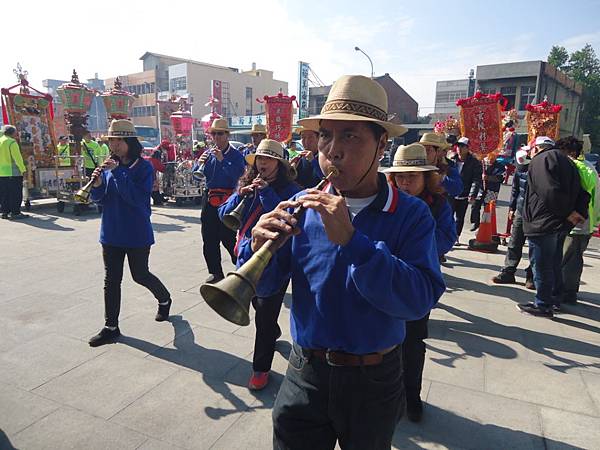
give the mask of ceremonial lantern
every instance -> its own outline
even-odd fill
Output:
[[[478,91],[474,96],[467,98],[459,99],[456,103],[460,110],[460,129],[462,136],[467,137],[470,143],[469,146],[471,151],[481,156],[483,156],[496,151],[502,147],[502,126],[501,113],[505,108],[507,104],[507,100],[499,93],[486,95]]]
[[[559,136],[560,111],[562,110],[562,105],[549,103],[545,97],[543,102],[534,105],[530,104],[526,104],[526,119],[528,131],[528,142],[532,143],[536,137],[542,136],[546,136],[556,141]]]
[[[189,154],[191,157],[192,149],[192,133],[194,121],[185,98],[180,98],[179,102],[180,104],[179,109],[172,114],[171,113],[170,120],[176,137],[178,158],[180,160],[183,154]]]
[[[77,74],[74,68],[71,81],[60,86],[57,91],[63,105],[65,113],[65,120],[69,129],[69,133],[73,136],[75,143],[75,152],[81,156],[81,141],[84,135],[87,131],[87,121],[88,117],[87,112],[91,105],[95,92],[80,82]]]
[[[134,100],[134,96],[130,93],[122,89],[122,84],[118,76],[115,80],[113,88],[102,93],[101,96],[107,112],[109,120],[120,119],[128,119],[130,110],[131,110]]]

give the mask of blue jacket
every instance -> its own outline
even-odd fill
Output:
[[[251,233],[252,229],[262,214],[274,210],[281,201],[287,200],[301,190],[300,186],[292,182],[280,189],[276,189],[270,186],[259,190],[258,200],[253,194],[252,200],[248,201],[242,212],[241,226],[238,232],[238,248],[244,240],[251,240]],[[289,280],[289,276],[282,276],[279,281],[271,280],[267,283],[259,282],[257,288],[257,295],[260,297],[267,297],[277,292]],[[240,202],[243,197],[236,191],[218,210],[219,217],[222,221],[223,216],[231,212]],[[248,224],[249,219],[260,206],[263,210],[253,218],[252,223]],[[245,228],[244,236],[239,236],[239,234]]]
[[[102,171],[102,177],[103,183],[100,187],[91,189],[91,199],[103,206],[100,235],[100,243],[112,246],[131,248],[150,247],[154,242],[153,232],[150,220],[151,210],[150,203],[153,181],[153,167],[148,161],[139,158],[129,166],[121,165],[110,171]]]
[[[452,209],[445,195],[438,195],[423,199],[428,205],[436,223],[435,233],[435,237],[438,255],[442,256],[451,250],[457,239],[456,225]]]
[[[387,183],[384,174],[379,174],[379,191],[374,201],[353,218],[355,232],[348,244],[343,247],[332,243],[327,237],[320,215],[314,210],[307,210],[299,222],[302,233],[292,237],[275,255],[263,275],[262,282],[267,283],[273,279],[278,280],[291,273],[293,296],[291,315],[291,331],[294,341],[304,348],[334,349],[357,354],[376,352],[403,342],[405,335],[405,321],[419,319],[428,313],[445,290],[435,240],[435,223],[425,202],[402,193]],[[252,252],[249,239],[240,247],[239,265],[251,258]]]
[[[305,158],[301,158],[297,166],[297,173],[298,175],[296,180],[302,187],[306,188],[310,188],[316,186],[324,176],[320,168],[318,161],[318,157],[314,157],[310,162]]]
[[[517,212],[522,215],[522,211],[526,192],[528,171],[529,165],[525,164],[526,165],[517,165],[513,178],[510,201],[509,205],[509,209]]]
[[[446,159],[448,165],[446,173],[442,180],[441,184],[442,186],[450,197],[454,197],[460,195],[463,190],[463,183],[462,179],[455,162],[451,160]]]
[[[245,164],[244,156],[230,144],[226,152],[223,153],[224,159],[220,163],[212,153],[205,162],[204,171],[206,178],[206,184],[209,189],[219,188],[222,189],[235,189],[237,185],[238,180],[244,172]]]

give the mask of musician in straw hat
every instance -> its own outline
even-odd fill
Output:
[[[262,124],[253,124],[251,128],[251,132],[250,132],[252,143],[247,145],[243,150],[244,157],[250,154],[255,153],[261,141],[267,137],[266,127]]]
[[[276,239],[279,233],[286,233],[290,238],[276,254],[264,273],[261,284],[289,273],[293,287],[291,318],[292,347],[288,368],[273,409],[274,448],[334,449],[337,441],[343,449],[389,449],[395,427],[403,409],[403,392],[401,347],[405,334],[405,321],[419,319],[431,309],[444,290],[435,241],[435,223],[426,205],[421,201],[400,192],[386,181],[385,175],[378,172],[378,164],[389,138],[403,134],[407,128],[387,120],[387,94],[375,80],[361,76],[343,76],[333,85],[320,115],[298,121],[301,126],[319,130],[319,164],[325,174],[333,166],[338,170],[323,191],[309,189],[262,216],[252,231],[252,240],[241,245],[238,263],[243,263],[268,240]],[[297,221],[288,211],[301,204],[307,212]]]

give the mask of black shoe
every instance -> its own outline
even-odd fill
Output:
[[[9,218],[9,217],[8,213],[3,213],[1,217],[3,219],[8,220]]]
[[[521,312],[536,316],[542,317],[553,318],[553,313],[552,308],[542,308],[535,305],[534,303],[530,302],[531,303],[519,304],[518,303],[517,307]]]
[[[516,283],[515,277],[514,274],[503,271],[500,272],[500,273],[492,278],[492,282],[496,284],[512,284]]]
[[[556,305],[556,304],[552,306],[552,310],[553,314],[561,313],[562,312],[561,307],[560,305]]]
[[[439,256],[439,260],[440,264],[447,262],[447,260],[445,256],[444,255],[440,255],[442,256]]]
[[[476,231],[479,227],[479,224],[474,224],[470,229],[471,233],[472,232]]]
[[[406,404],[407,408],[407,415],[408,419],[412,422],[418,423],[422,420],[423,410],[423,404],[420,398],[418,397],[414,399],[408,399]]]
[[[98,334],[94,336],[89,340],[89,344],[91,347],[95,347],[110,343],[114,343],[121,334],[119,328],[112,330],[108,328],[104,327]]]
[[[19,214],[11,214],[10,220],[17,220],[29,218],[31,216],[21,213],[17,213]]]
[[[224,276],[221,272],[221,274],[210,274],[210,275],[205,281],[205,283],[210,284],[216,283],[224,278]]]
[[[170,308],[172,304],[172,300],[170,298],[168,302],[166,305],[158,305],[158,311],[155,317],[155,321],[159,322],[166,321],[169,319],[169,314]]]

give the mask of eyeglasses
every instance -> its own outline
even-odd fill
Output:
[[[221,131],[216,131],[218,132],[213,132],[209,134],[212,136],[222,136],[226,134],[225,132]]]

